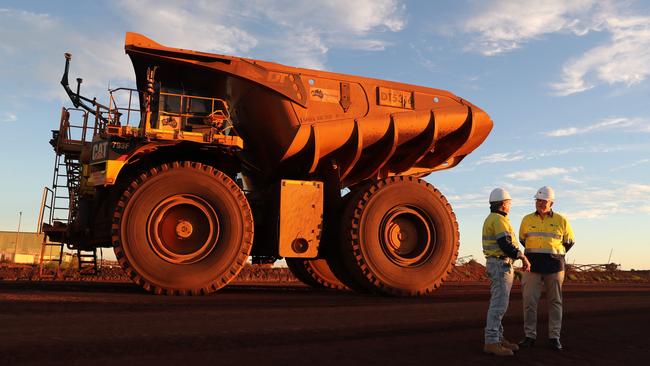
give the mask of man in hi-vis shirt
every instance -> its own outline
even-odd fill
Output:
[[[548,303],[548,332],[549,344],[551,348],[558,351],[562,350],[560,335],[562,319],[562,287],[565,271],[565,254],[574,244],[574,235],[568,220],[563,216],[554,212],[551,208],[555,199],[555,195],[552,187],[544,186],[537,191],[535,198],[536,211],[524,217],[519,230],[519,238],[531,263],[531,271],[522,275],[522,287],[524,314],[524,328],[525,338],[519,343],[519,347],[533,347],[537,336],[537,305],[544,287]]]
[[[502,319],[507,309],[514,276],[513,263],[516,259],[522,259],[524,272],[529,270],[530,264],[524,254],[517,247],[514,231],[507,216],[510,210],[511,198],[508,192],[501,188],[496,188],[491,193],[489,198],[490,206],[490,213],[484,223],[482,235],[483,252],[486,257],[486,270],[491,282],[490,289],[491,295],[484,336],[485,340],[484,349],[485,353],[501,356],[512,356],[514,351],[520,349],[517,345],[506,340],[503,333]]]

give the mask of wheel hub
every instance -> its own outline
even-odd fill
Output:
[[[219,236],[219,220],[217,214],[208,202],[197,196],[185,194],[170,196],[157,204],[149,216],[147,224],[147,234],[150,246],[158,256],[168,262],[176,264],[188,264],[195,263],[203,259],[215,249]]]
[[[430,219],[416,208],[405,206],[399,206],[390,210],[383,216],[380,232],[380,244],[387,258],[397,265],[404,267],[412,267],[420,265],[429,258],[435,246],[435,231]]]
[[[176,233],[179,239],[186,239],[191,236],[193,229],[193,228],[190,222],[185,220],[179,220],[179,221],[176,227]]]

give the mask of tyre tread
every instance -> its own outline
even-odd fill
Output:
[[[370,290],[391,296],[419,296],[429,294],[441,286],[453,269],[454,264],[457,258],[460,241],[459,229],[456,217],[446,197],[434,186],[421,179],[409,176],[397,176],[373,182],[365,191],[357,196],[350,203],[353,209],[347,211],[343,217],[344,225],[343,232],[346,237],[342,238],[342,245],[346,245],[351,249],[347,254],[345,250],[342,251],[344,262],[356,281]],[[390,185],[402,182],[409,182],[421,185],[431,192],[436,198],[442,202],[452,223],[456,238],[453,249],[453,255],[449,266],[445,269],[444,274],[428,287],[417,290],[407,290],[389,286],[376,277],[366,262],[362,250],[362,246],[359,240],[359,233],[361,218],[365,208],[376,193]]]
[[[113,217],[113,224],[111,228],[111,237],[116,257],[120,265],[131,280],[149,292],[156,294],[178,295],[182,296],[212,293],[222,288],[238,275],[245,263],[252,248],[253,236],[253,218],[251,209],[245,196],[229,176],[211,166],[189,161],[175,161],[171,163],[165,163],[157,167],[153,167],[138,175],[125,189],[117,202]],[[206,286],[181,289],[163,287],[147,281],[135,271],[124,252],[120,237],[120,226],[123,213],[134,192],[146,182],[161,173],[181,168],[199,170],[209,173],[225,187],[231,191],[236,198],[244,215],[243,238],[242,249],[230,269],[225,271],[223,275],[215,278]]]

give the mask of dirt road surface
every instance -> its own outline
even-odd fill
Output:
[[[482,354],[483,329],[489,289],[485,283],[448,283],[431,297],[408,299],[367,296],[343,292],[320,291],[298,286],[231,286],[212,296],[200,297],[165,297],[149,295],[130,284],[0,282],[0,365],[142,365],[147,364],[292,365],[525,365],[600,365],[645,364],[650,357],[650,285],[569,285],[565,286],[564,352],[554,352],[546,347],[546,303],[542,300],[538,343],[535,348],[523,350],[507,359]],[[515,286],[504,324],[508,339],[517,340],[522,337],[521,292]]]

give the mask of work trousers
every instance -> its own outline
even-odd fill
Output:
[[[548,338],[560,338],[560,334],[562,321],[562,286],[564,279],[564,270],[556,273],[539,273],[527,272],[523,273],[522,278],[523,309],[524,321],[524,330],[525,336],[534,339],[537,337],[537,312],[538,304],[543,287],[545,289],[548,306]]]
[[[512,260],[508,258],[504,259],[493,257],[487,257],[486,264],[486,271],[491,282],[490,290],[491,294],[490,302],[488,310],[485,331],[485,343],[490,344],[499,343],[503,338],[503,332],[502,319],[507,309],[514,276]]]

